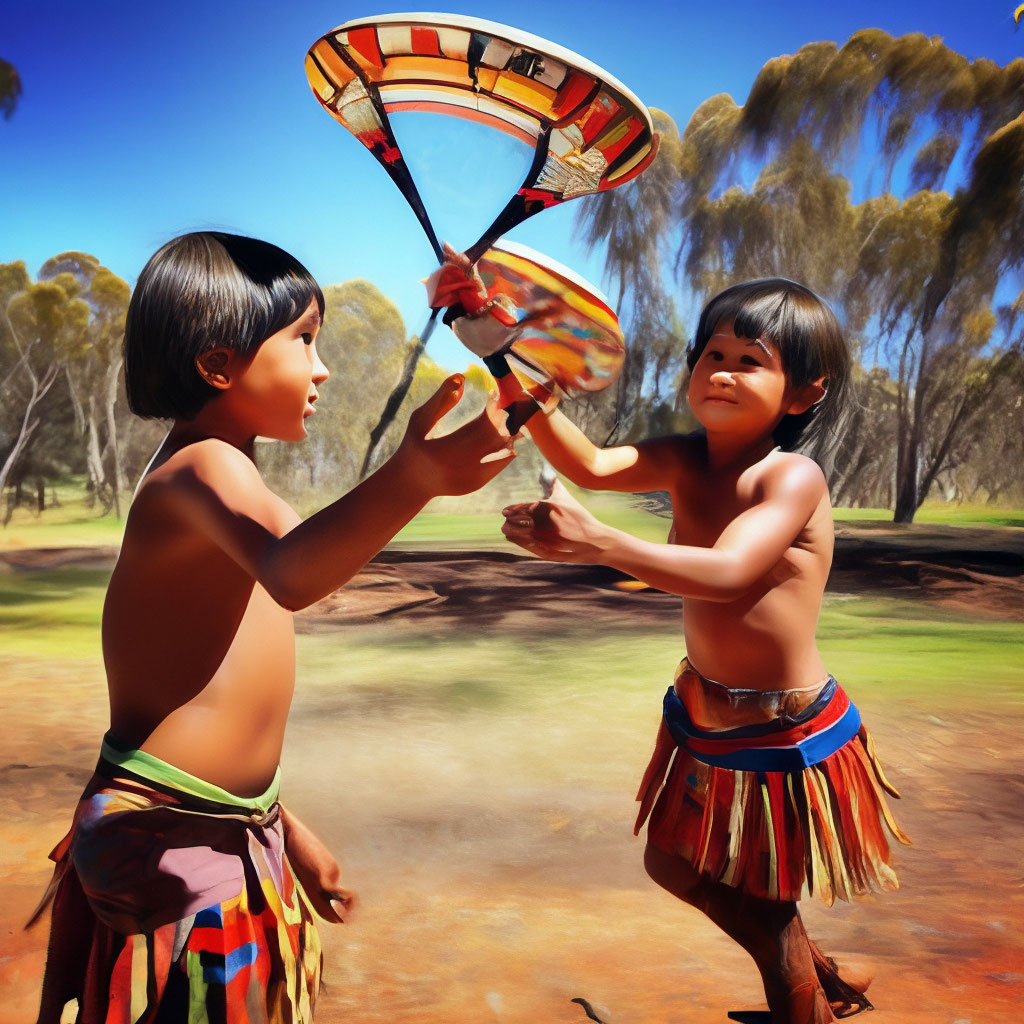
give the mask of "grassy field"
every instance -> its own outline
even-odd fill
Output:
[[[757,1006],[761,997],[751,965],[712,926],[684,913],[643,877],[640,841],[632,838],[633,796],[657,727],[659,700],[683,648],[678,627],[652,628],[641,619],[601,630],[568,600],[564,617],[542,628],[434,629],[430,618],[354,624],[297,636],[298,681],[282,758],[288,802],[339,854],[364,906],[352,928],[324,930],[327,981],[317,1019],[324,1024],[446,1024],[452,1021],[531,1020],[578,1024],[583,1015],[570,997],[591,998],[604,1019],[629,1024],[718,1024],[726,1008]],[[880,1024],[1014,1020],[1024,989],[1020,983],[1019,896],[1010,886],[1019,869],[1019,735],[1024,716],[1024,625],[887,597],[828,594],[818,633],[824,659],[865,713],[893,781],[905,794],[895,811],[916,845],[898,854],[902,891],[865,905],[805,908],[809,927],[837,952],[854,950],[879,972],[873,991]],[[59,839],[108,719],[98,625],[109,568],[64,567],[0,573],[0,748],[4,749],[10,801],[0,827],[0,877],[7,909],[0,909],[0,1024],[32,1020],[44,955],[45,930],[19,931],[47,880],[47,851]],[[410,544],[484,545],[489,518],[444,517],[414,522]],[[27,529],[25,547],[91,543],[75,536],[70,512],[61,532]],[[647,515],[612,503],[608,517]],[[650,530],[664,532],[666,520],[648,516]]]
[[[387,625],[352,627],[321,635],[298,636],[302,674],[315,689],[335,678],[339,660],[353,686],[368,685],[369,678],[402,680],[405,690],[436,689],[430,702],[455,708],[466,703],[485,706],[536,698],[538,686],[547,700],[553,688],[572,690],[599,671],[623,680],[622,687],[643,686],[642,679],[664,674],[680,644],[679,630],[637,631],[633,623],[610,635],[592,633],[584,622],[568,623],[577,644],[567,669],[563,634],[533,636],[516,633],[449,638],[428,631],[392,631]],[[818,629],[823,655],[835,674],[894,697],[922,697],[939,690],[953,696],[983,690],[1009,694],[1024,690],[1020,673],[1021,657],[1008,657],[1008,652],[1024,652],[1024,624],[979,618],[906,600],[827,594]],[[0,627],[7,656],[31,659],[86,658],[98,654],[101,609],[109,571],[95,568],[63,568],[43,571],[13,572],[0,576]],[[506,680],[494,675],[491,665],[529,666],[529,671]]]
[[[101,516],[90,506],[80,490],[69,487],[57,491],[61,505],[38,515],[26,509],[17,509],[6,529],[0,527],[0,550],[16,550],[36,547],[115,546],[120,544],[124,523],[112,515]],[[500,550],[508,546],[500,534],[500,508],[486,514],[422,513],[404,528],[393,541],[394,546],[414,548],[435,547],[446,549]],[[645,509],[634,496],[600,492],[578,492],[595,515],[612,525],[648,540],[665,540],[669,527],[668,519]],[[916,516],[914,523],[956,526],[1006,527],[1024,528],[1024,511],[1012,508],[933,502],[926,502]],[[835,521],[862,524],[892,524],[891,510],[838,508],[833,511]]]

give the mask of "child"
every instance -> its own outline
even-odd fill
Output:
[[[344,921],[353,901],[328,850],[278,802],[279,760],[296,671],[291,611],[308,606],[347,582],[432,496],[473,491],[498,473],[512,456],[510,439],[493,407],[447,437],[429,438],[436,422],[462,398],[463,378],[453,375],[413,416],[397,453],[371,477],[305,522],[265,486],[252,459],[256,436],[301,441],[328,372],[315,350],[325,304],[321,290],[304,267],[273,244],[206,231],[179,237],[158,250],[141,273],[127,315],[125,348],[128,401],[136,415],[173,419],[173,426],[138,487],[104,605],[102,635],[112,717],[98,766],[79,803],[71,833],[54,851],[53,918],[39,1022],[57,1024],[66,1001],[77,998],[81,1022],[309,1022],[319,984],[321,956],[312,910],[328,921]]]
[[[599,450],[561,413],[534,415],[527,425],[532,438],[554,467],[582,487],[637,492],[668,490],[675,513],[668,545],[643,541],[599,523],[559,485],[549,500],[506,508],[505,536],[544,559],[609,565],[684,598],[685,658],[667,695],[656,750],[640,787],[637,831],[650,816],[645,862],[649,875],[669,892],[704,912],[752,956],[760,972],[774,1024],[830,1021],[871,1006],[863,994],[868,979],[843,978],[807,938],[796,904],[803,893],[819,894],[827,901],[897,884],[880,821],[902,842],[909,842],[890,817],[882,790],[898,795],[886,781],[856,710],[821,663],[814,633],[833,550],[833,530],[827,484],[816,463],[788,450],[835,426],[847,390],[849,355],[838,323],[826,304],[800,284],[774,278],[735,285],[713,298],[703,311],[689,355],[689,404],[705,429],[695,436],[658,439]]]

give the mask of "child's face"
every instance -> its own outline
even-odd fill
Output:
[[[237,373],[231,388],[236,413],[244,416],[260,436],[282,440],[301,440],[307,436],[305,421],[314,413],[313,404],[318,398],[317,388],[328,378],[329,372],[317,353],[316,340],[321,324],[317,303],[314,299],[298,319],[264,341],[253,356]]]
[[[750,436],[769,436],[783,416],[791,410],[794,394],[783,368],[779,352],[771,342],[736,337],[730,322],[718,325],[692,370],[688,390],[688,401],[694,413],[709,432],[741,433]]]

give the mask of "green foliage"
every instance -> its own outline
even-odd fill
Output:
[[[988,60],[970,61],[921,34],[894,39],[880,30],[865,30],[842,46],[814,42],[764,65],[742,107],[725,94],[710,98],[695,111],[681,137],[669,129],[671,159],[657,164],[658,178],[646,192],[635,183],[594,198],[578,214],[582,237],[590,245],[605,244],[607,276],[620,284],[620,295],[648,289],[659,304],[665,294],[656,262],[674,244],[682,307],[699,308],[713,292],[740,280],[776,275],[804,281],[838,308],[865,364],[859,401],[846,427],[845,452],[815,451],[836,493],[849,502],[891,502],[898,520],[908,522],[930,492],[955,493],[962,465],[976,458],[971,446],[990,420],[996,394],[1024,394],[1015,382],[1012,357],[1024,350],[1019,316],[995,309],[996,287],[1024,274],[1024,59],[1000,69]],[[625,374],[618,393],[643,415],[637,389],[656,396],[667,390],[661,380],[679,380],[689,330],[676,330],[673,344],[656,343],[639,379]],[[662,318],[634,302],[628,311],[631,330],[642,346],[648,329],[658,338]],[[882,447],[896,452],[892,465],[870,455]],[[641,225],[643,240],[633,245],[629,218]],[[879,153],[874,168],[862,158],[866,147]],[[1007,487],[989,473],[996,496]]]
[[[121,376],[121,343],[129,294],[128,285],[87,253],[70,252],[47,261],[34,284],[21,261],[0,268],[0,384],[5,401],[0,417],[0,492],[9,484],[14,490],[7,497],[6,522],[23,499],[25,485],[36,494],[35,503],[42,511],[46,487],[83,471],[88,473],[90,494],[107,510],[119,511],[119,494],[126,486],[118,424],[127,420]]]
[[[5,120],[9,120],[15,111],[22,92],[22,85],[17,70],[7,61],[0,59],[0,112]]]

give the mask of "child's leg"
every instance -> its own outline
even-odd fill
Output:
[[[685,861],[648,844],[645,853],[645,868],[652,879],[675,896],[700,910],[752,956],[760,973],[774,1024],[826,1024],[835,1020],[819,986],[807,936],[795,903],[758,899],[730,886],[704,878]]]

